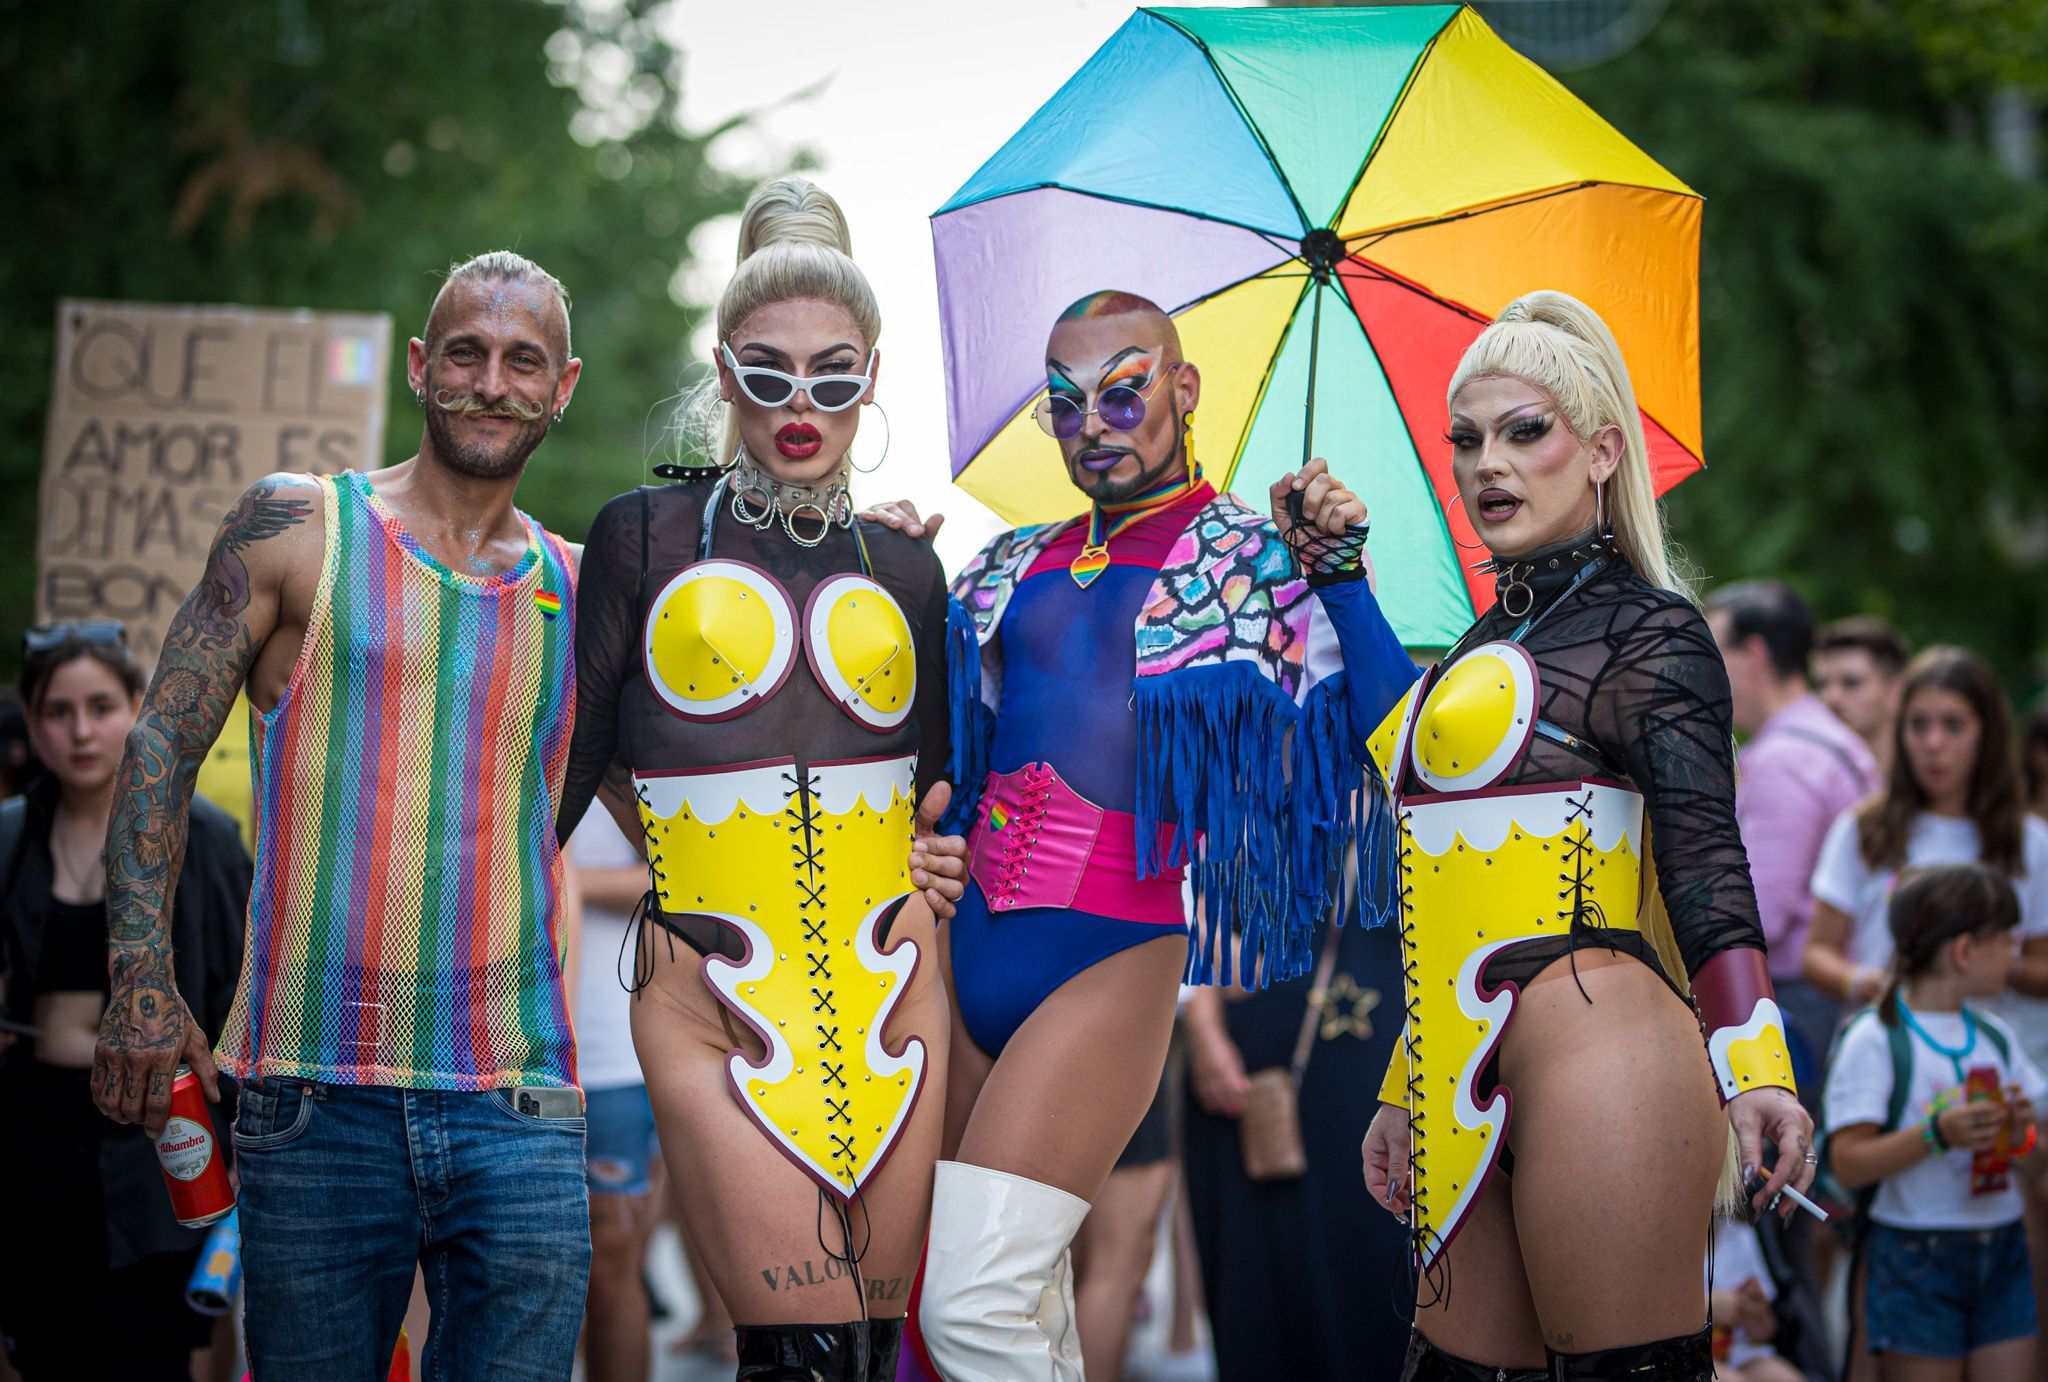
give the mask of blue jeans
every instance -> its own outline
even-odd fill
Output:
[[[2028,1249],[2022,1224],[2017,1222],[1989,1230],[1905,1230],[1872,1223],[1867,1241],[1868,1269],[1866,1292],[1867,1333],[1872,1350],[1933,1358],[1962,1359],[1977,1349],[2036,1334],[2036,1311]]]
[[[421,1376],[439,1382],[492,1378],[558,1382],[569,1377],[584,1307],[589,1258],[583,1119],[540,1119],[515,1111],[507,1094],[315,1084],[290,1078],[245,1081],[233,1134],[241,1178],[240,1209],[250,1371],[265,1382],[372,1382],[385,1376],[410,1297],[416,1262],[423,1270],[432,1313]]]

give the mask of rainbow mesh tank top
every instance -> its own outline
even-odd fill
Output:
[[[458,573],[434,559],[383,505],[362,473],[324,477],[325,557],[302,653],[274,711],[250,717],[258,843],[244,966],[217,1055],[235,1076],[286,1076],[335,1083],[471,1090],[523,1083],[574,1083],[574,1043],[565,1003],[558,907],[563,872],[554,827],[574,711],[573,567],[566,544],[523,514],[530,548],[512,571],[486,579]]]

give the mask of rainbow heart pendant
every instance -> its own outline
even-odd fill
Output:
[[[1085,589],[1109,564],[1109,553],[1106,545],[1089,544],[1084,546],[1079,554],[1070,565],[1070,573],[1078,586]]]

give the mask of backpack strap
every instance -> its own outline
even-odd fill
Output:
[[[1980,1019],[1976,1025],[1978,1032],[1987,1038],[1997,1053],[2002,1064],[2009,1069],[2011,1065],[2010,1039],[2004,1030],[1990,1021]]]
[[[1912,1036],[1904,1023],[1900,1022],[1886,1026],[1892,1069],[1892,1085],[1885,1123],[1880,1131],[1887,1132],[1897,1130],[1902,1126],[1909,1095],[1913,1064]]]
[[[0,802],[0,909],[12,908],[12,893],[25,834],[27,801],[25,796],[17,795]],[[11,970],[16,958],[12,941],[0,942],[0,979],[12,979]],[[5,1004],[0,1004],[0,1014],[4,1014]]]
[[[0,899],[4,899],[10,893],[17,869],[18,857],[25,831],[27,801],[25,796],[18,795],[0,802]]]

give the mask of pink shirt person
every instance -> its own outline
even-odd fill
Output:
[[[1740,751],[1737,761],[1736,816],[1749,861],[1774,981],[1797,980],[1811,911],[1810,880],[1828,830],[1836,817],[1879,787],[1878,765],[1865,742],[1808,693],[1774,713]]]

